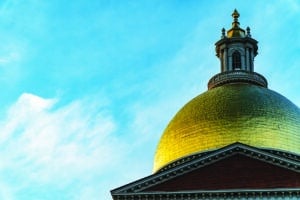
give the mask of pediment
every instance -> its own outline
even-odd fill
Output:
[[[228,190],[244,190],[287,188],[300,188],[300,163],[298,158],[291,158],[272,152],[256,148],[239,143],[236,143],[220,149],[198,156],[194,156],[193,159],[185,159],[189,162],[184,162],[136,181],[111,191],[112,194],[130,194],[184,191],[205,191]]]
[[[207,165],[190,171],[152,186],[144,189],[143,191],[184,191],[207,190],[217,190],[240,189],[276,188],[293,188],[300,187],[300,173],[275,165],[238,153],[235,153],[223,159],[217,160]]]

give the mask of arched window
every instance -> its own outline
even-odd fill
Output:
[[[233,70],[240,69],[241,69],[241,56],[239,52],[237,51],[235,51],[232,55],[232,68]]]

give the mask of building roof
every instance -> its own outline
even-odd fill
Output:
[[[145,197],[152,199],[166,198],[173,199],[187,198],[208,199],[242,197],[272,197],[279,196],[284,197],[288,196],[293,197],[300,197],[300,185],[299,181],[300,175],[300,157],[296,155],[288,154],[284,152],[261,149],[239,143],[235,143],[224,147],[204,154],[194,155],[186,157],[184,161],[149,176],[133,182],[113,190],[111,192],[114,199],[134,199],[138,198],[145,199]],[[223,181],[226,179],[232,179],[235,181]]]

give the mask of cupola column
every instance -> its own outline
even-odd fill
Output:
[[[250,66],[250,62],[249,49],[247,46],[245,49],[246,50],[246,54],[244,55],[246,55],[245,60],[246,58],[246,70],[252,71],[249,69],[251,69]]]
[[[250,71],[252,71],[253,73],[254,69],[254,54],[252,50],[250,53],[250,59],[251,57],[250,62]]]
[[[243,56],[242,54],[241,57],[241,68],[242,70],[246,70],[247,66],[246,68],[245,55],[245,51]]]
[[[224,65],[224,71],[225,71],[229,70],[228,65],[228,50],[226,47],[224,50],[224,61],[223,59]]]

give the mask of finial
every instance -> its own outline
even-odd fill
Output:
[[[221,38],[225,38],[225,28],[221,28],[223,29],[220,31],[222,31],[222,35]]]
[[[246,36],[251,37],[250,30],[250,28],[248,27],[246,28],[247,34]]]
[[[234,22],[232,24],[233,29],[234,28],[238,28],[239,26],[239,24],[238,19],[240,15],[236,9],[235,9],[233,13],[232,14],[233,19],[234,17]]]
[[[233,14],[232,12],[232,17],[235,19],[239,17],[240,16],[237,10],[235,8]]]

